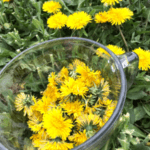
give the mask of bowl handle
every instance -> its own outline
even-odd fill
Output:
[[[139,58],[137,54],[133,52],[128,52],[126,53],[125,53],[121,55],[118,56],[119,59],[121,63],[125,73],[127,82],[127,90],[130,88],[133,83],[134,80],[138,72],[138,70]]]

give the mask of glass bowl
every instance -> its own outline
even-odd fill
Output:
[[[109,92],[106,97],[112,101],[117,101],[117,104],[113,113],[109,118],[105,118],[105,124],[95,133],[91,137],[81,144],[73,148],[73,150],[99,150],[105,143],[109,138],[122,111],[124,104],[126,96],[127,88],[127,84],[125,75],[122,63],[123,56],[118,57],[106,47],[99,43],[88,39],[83,38],[71,37],[66,37],[64,38],[59,38],[43,42],[29,48],[25,50],[12,59],[0,72],[0,143],[1,143],[0,147],[5,150],[4,146],[5,147],[10,150],[26,149],[26,147],[33,148],[32,142],[30,138],[32,133],[27,124],[28,119],[25,114],[21,111],[16,111],[14,102],[16,98],[19,93],[25,93],[29,95],[33,95],[40,98],[43,92],[46,88],[48,83],[48,76],[53,72],[58,75],[60,71],[63,67],[68,67],[71,63],[77,60],[84,63],[87,66],[94,71],[99,70],[101,75],[104,79],[109,85]],[[103,50],[98,51],[99,48],[102,48]],[[77,95],[81,97],[81,95]]]

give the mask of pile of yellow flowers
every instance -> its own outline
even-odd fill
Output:
[[[107,81],[101,76],[101,71],[95,71],[90,68],[83,62],[77,59],[76,59],[66,67],[63,67],[58,74],[54,74],[56,73],[52,71],[48,78],[48,84],[46,89],[42,93],[42,97],[38,99],[33,96],[30,96],[24,93],[18,94],[15,101],[15,106],[17,111],[24,111],[24,116],[27,115],[28,119],[27,123],[33,134],[30,138],[34,147],[36,147],[40,150],[47,150],[51,149],[60,150],[67,150],[77,146],[84,142],[92,136],[99,130],[103,127],[108,120],[112,114],[116,106],[117,102],[116,100],[110,100],[108,97],[110,93],[109,85]]]

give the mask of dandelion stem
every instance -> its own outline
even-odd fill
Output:
[[[150,133],[146,130],[142,128],[137,124],[134,124],[134,125],[142,130],[147,134],[148,134]]]
[[[145,32],[146,30],[148,24],[148,21],[150,16],[150,12],[149,10],[148,14],[145,25]],[[144,33],[143,37],[145,37],[145,33]]]
[[[76,30],[74,29],[71,35],[71,37],[73,37],[75,33]]]
[[[131,4],[130,0],[128,0],[129,4],[130,7]]]
[[[119,25],[118,27],[119,31],[123,40],[127,50],[128,53],[129,51],[129,49],[126,41],[121,29]]]
[[[98,24],[93,33],[92,36],[93,37],[100,24]]]

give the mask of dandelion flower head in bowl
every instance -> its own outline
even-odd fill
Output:
[[[71,29],[79,29],[84,28],[87,24],[91,22],[92,19],[90,15],[83,11],[79,12],[76,12],[72,14],[68,17],[67,26],[68,27]]]
[[[70,134],[71,130],[72,126],[73,128],[72,121],[71,119],[67,119],[61,115],[63,115],[63,111],[62,113],[61,109],[57,108],[52,108],[52,110],[49,110],[45,115],[44,113],[43,120],[43,127],[46,129],[49,136],[54,139],[59,136],[60,138],[61,136],[62,140],[66,140],[66,139]]]
[[[15,104],[14,102],[16,110],[19,111],[23,110],[24,112],[24,116],[29,115],[29,117],[32,113],[32,110],[30,109],[30,105],[31,107],[33,103],[34,104],[35,99],[33,95],[32,97],[29,95],[24,94],[26,93],[22,93],[18,94],[15,100]]]

